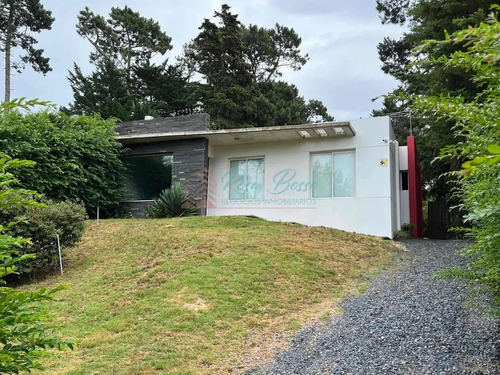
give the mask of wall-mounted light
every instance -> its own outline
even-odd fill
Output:
[[[311,136],[309,132],[304,130],[300,130],[299,132],[298,130],[298,134],[303,138],[310,138]]]
[[[320,137],[324,137],[328,136],[327,132],[323,129],[315,129],[315,131]]]

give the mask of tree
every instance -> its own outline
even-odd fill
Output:
[[[143,98],[159,117],[186,115],[192,114],[198,106],[198,99],[195,95],[196,89],[196,84],[188,83],[188,79],[180,65],[169,65],[165,62],[161,64],[151,64],[147,63],[134,69],[134,73],[140,83],[140,97]]]
[[[0,41],[1,45],[0,49],[5,55],[5,93],[4,98],[5,102],[9,102],[11,94],[11,67],[20,72],[27,65],[31,65],[35,71],[45,74],[51,70],[49,63],[49,59],[43,56],[44,50],[35,48],[38,41],[31,33],[38,33],[44,30],[50,30],[54,19],[51,12],[45,9],[39,0],[1,0],[2,9],[0,13]],[[19,61],[13,62],[11,59],[12,50],[19,47],[24,51],[24,55],[21,55]]]
[[[95,49],[90,55],[90,62],[95,63],[104,61],[113,63],[117,68],[122,69],[125,73],[127,88],[130,92],[133,79],[133,69],[151,61],[156,54],[163,55],[172,48],[171,38],[162,31],[160,25],[152,19],[143,17],[126,5],[124,8],[111,8],[110,18],[106,20],[103,16],[94,14],[88,7],[81,11],[78,17],[77,33],[88,40]]]
[[[455,269],[451,274],[461,276],[473,284],[481,283],[494,296],[493,303],[500,312],[500,130],[499,122],[500,110],[498,104],[500,100],[500,24],[497,14],[491,14],[488,20],[474,28],[470,28],[454,33],[444,41],[428,41],[423,47],[423,60],[418,64],[424,69],[430,65],[453,69],[457,68],[470,74],[474,83],[483,90],[471,99],[463,95],[455,96],[447,95],[446,91],[439,95],[409,95],[405,98],[412,103],[412,107],[420,112],[422,117],[441,118],[455,123],[454,134],[461,142],[450,144],[442,150],[441,157],[457,161],[468,160],[462,164],[463,173],[451,173],[451,177],[459,177],[458,193],[462,203],[461,207],[465,213],[465,220],[473,225],[469,231],[475,239],[474,244],[463,251],[468,260],[467,269]],[[433,57],[427,54],[429,50],[445,46],[452,47],[461,46],[450,56]],[[500,10],[497,5],[495,11]]]
[[[152,64],[152,59],[158,55],[162,56],[172,48],[171,39],[153,19],[144,17],[126,6],[122,8],[112,8],[108,19],[93,13],[87,6],[78,16],[77,33],[91,43],[93,50],[88,58],[95,67],[95,71],[86,77],[76,63],[68,78],[74,95],[74,100],[65,111],[71,113],[92,115],[99,112],[103,118],[115,117],[123,121],[142,119],[146,115],[169,115],[176,111],[182,112],[181,102],[187,98],[180,97],[178,85],[183,82],[176,68],[169,69],[165,62],[158,65]],[[178,92],[165,94],[162,90],[168,87],[167,80],[171,84],[170,88],[174,87]],[[176,98],[176,103],[166,103],[162,100],[170,94],[169,99]],[[152,93],[161,94],[161,98],[157,96],[152,97]],[[152,79],[159,80],[154,88],[155,83]],[[165,107],[174,109],[165,111]]]
[[[298,71],[309,59],[308,55],[301,55],[299,47],[302,41],[298,34],[292,29],[276,24],[273,29],[268,29],[252,25],[248,27],[242,26],[242,41],[245,48],[245,58],[251,66],[251,70],[254,81],[267,83],[274,79],[282,76],[281,68],[288,67]]]
[[[452,96],[461,95],[467,100],[473,99],[482,89],[472,78],[472,74],[458,66],[434,65],[430,64],[424,65],[416,64],[422,57],[412,55],[413,49],[428,39],[441,39],[447,32],[451,33],[471,25],[476,25],[484,19],[495,0],[448,0],[438,1],[414,0],[377,0],[377,6],[383,23],[405,24],[410,28],[399,40],[387,38],[378,46],[383,71],[395,77],[401,83],[394,93],[430,95],[442,94]],[[427,198],[448,199],[451,191],[444,174],[450,170],[456,170],[461,163],[448,160],[441,160],[431,163],[445,145],[459,141],[452,132],[454,121],[439,119],[428,116],[423,121],[414,116],[413,121],[413,130],[422,161],[424,193]],[[373,112],[374,117],[396,112],[408,112],[411,108],[411,102],[404,98],[399,97],[397,102],[390,98],[384,101],[384,108]],[[430,46],[425,52],[426,56],[437,58],[450,55],[459,50],[464,50],[465,45],[459,44],[442,44]],[[409,131],[407,118],[401,116],[393,120],[400,143],[404,144]]]
[[[308,55],[301,55],[299,48],[301,40],[294,30],[278,25],[271,29],[260,28],[253,25],[246,27],[238,20],[238,16],[231,13],[229,5],[223,5],[220,12],[215,12],[215,22],[205,19],[196,38],[186,45],[182,62],[190,77],[200,76],[204,79],[196,87],[195,95],[201,103],[201,109],[210,114],[213,128],[225,128],[295,124],[323,119],[328,121],[333,118],[327,114],[326,108],[321,102],[313,100],[307,103],[299,94],[296,87],[285,82],[276,82],[276,78],[281,76],[281,69],[287,66],[297,71],[308,60]]]
[[[274,114],[274,116],[270,116],[266,119],[258,119],[256,122],[265,126],[275,125],[298,124],[326,121],[333,121],[333,117],[329,115],[326,106],[320,101],[312,99],[307,102],[299,94],[298,88],[294,85],[281,81],[276,82],[262,83],[258,83],[258,89],[267,102],[270,109],[267,110]],[[264,107],[257,104],[256,112],[262,111]]]
[[[85,76],[78,65],[74,64],[74,72],[70,72],[68,78],[73,92],[74,102],[70,104],[69,109],[63,108],[64,112],[91,116],[98,112],[103,119],[116,118],[122,121],[129,121],[139,119],[143,119],[145,115],[149,115],[153,114],[152,106],[144,100],[142,100],[137,93],[131,93],[127,87],[125,72],[110,61],[98,61],[95,71],[88,76]],[[135,91],[139,90],[138,86]]]
[[[439,2],[422,0],[411,1],[401,0],[377,0],[377,8],[381,13],[382,23],[408,24],[410,30],[398,40],[387,38],[378,46],[379,55],[383,64],[382,69],[385,73],[391,74],[400,81],[405,91],[411,93],[429,93],[442,92],[443,88],[452,95],[461,94],[473,98],[478,89],[469,75],[458,67],[436,66],[431,66],[422,67],[417,64],[410,64],[418,59],[412,54],[412,50],[428,39],[442,39],[446,32],[451,33],[472,25],[476,25],[485,19],[491,6],[498,2],[494,0],[444,0]],[[450,54],[457,50],[463,50],[464,46],[459,45],[434,45],[425,52],[430,56],[437,57]]]

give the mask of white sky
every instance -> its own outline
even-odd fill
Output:
[[[271,28],[276,22],[295,29],[303,40],[301,50],[311,56],[309,62],[298,72],[285,72],[283,79],[298,86],[300,94],[307,98],[322,100],[336,120],[346,120],[369,116],[372,109],[381,107],[380,100],[372,104],[371,99],[387,92],[396,87],[396,81],[381,71],[376,46],[386,36],[398,37],[403,31],[399,26],[382,25],[375,9],[375,0],[194,0],[42,0],[45,8],[51,10],[56,19],[51,30],[42,32],[39,36],[39,46],[44,49],[53,71],[44,76],[28,67],[22,74],[12,73],[12,97],[38,98],[51,101],[59,105],[66,105],[73,99],[67,76],[75,61],[87,74],[93,70],[88,60],[91,45],[76,34],[77,13],[87,5],[97,14],[108,15],[110,8],[127,5],[144,16],[154,18],[172,39],[173,49],[165,55],[172,61],[182,52],[182,46],[198,34],[198,28],[205,18],[212,17],[214,10],[220,10],[221,3],[228,3],[244,24],[253,24]],[[3,59],[2,55],[1,93],[3,94]]]

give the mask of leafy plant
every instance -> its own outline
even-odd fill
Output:
[[[56,233],[60,236],[60,243],[62,247],[70,247],[76,245],[80,240],[84,232],[85,222],[85,208],[80,204],[73,203],[68,201],[62,202],[58,202],[46,201],[44,205],[29,207],[11,207],[0,212],[0,222],[18,221],[18,223],[8,231],[13,235],[32,239],[30,243],[25,245],[20,251],[21,254],[29,253],[35,256],[33,260],[18,265],[18,273],[22,274],[38,272],[46,273],[58,265],[58,253]]]
[[[28,110],[36,106],[48,107],[55,108],[55,105],[48,101],[42,101],[37,98],[28,100],[24,97],[20,97],[22,98],[17,98],[7,102],[0,102],[0,113],[4,114],[8,112],[12,109],[21,109]]]
[[[123,192],[125,169],[122,159],[123,148],[119,142],[115,140],[115,120],[102,120],[99,116],[68,116],[64,114],[47,112],[23,113],[17,110],[0,113],[0,148],[12,157],[34,160],[37,165],[33,168],[20,170],[17,176],[24,188],[35,190],[56,201],[83,201],[90,216],[94,216],[98,204],[103,215],[111,215],[119,205]],[[98,201],[91,198],[98,195]]]
[[[377,0],[377,9],[383,24],[396,24],[404,26],[405,32],[398,38],[386,37],[378,46],[378,51],[384,73],[391,74],[399,83],[396,92],[403,92],[407,95],[446,96],[462,96],[466,102],[472,99],[483,89],[474,82],[471,72],[456,66],[446,66],[442,64],[432,64],[424,66],[413,63],[422,59],[412,54],[412,50],[429,39],[443,39],[446,31],[452,33],[466,28],[470,25],[474,27],[485,21],[492,4],[497,4],[499,0],[442,0],[438,1],[420,0]],[[424,199],[435,200],[446,200],[453,206],[460,202],[450,196],[454,187],[453,180],[446,172],[460,170],[461,161],[448,159],[433,160],[443,147],[462,141],[453,131],[454,122],[449,119],[430,115],[420,118],[419,113],[411,110],[411,100],[396,100],[386,97],[383,103],[384,108],[373,112],[376,117],[391,114],[391,120],[399,143],[404,145],[412,127],[415,136],[422,166],[422,178],[424,189]],[[466,43],[443,43],[427,45],[425,55],[434,57],[449,56],[457,50],[467,51]],[[459,222],[456,210],[451,210],[450,219],[455,222]]]
[[[19,224],[15,222],[9,222],[6,227],[0,224],[0,374],[16,374],[22,371],[28,372],[32,369],[41,367],[39,361],[41,357],[47,354],[47,349],[52,348],[63,349],[67,347],[73,348],[74,341],[65,341],[54,335],[54,330],[59,326],[53,323],[54,315],[50,312],[47,302],[53,299],[56,292],[65,288],[61,286],[48,290],[43,288],[36,291],[22,291],[6,287],[4,277],[17,273],[17,265],[34,258],[31,254],[18,255],[19,249],[29,243],[28,239],[19,236],[15,237],[7,233],[5,229],[14,227]],[[19,182],[9,170],[19,168],[33,166],[33,162],[21,161],[16,159],[12,159],[4,154],[0,154],[0,209],[5,209],[11,207],[41,207],[42,205],[33,201],[33,197],[37,195],[34,191],[12,187]]]
[[[183,188],[180,182],[176,182],[170,189],[166,189],[162,191],[158,198],[154,199],[154,202],[146,210],[146,216],[152,218],[165,218],[187,216],[192,216],[197,214],[198,210],[193,204],[193,200],[189,193]]]
[[[448,68],[459,68],[472,75],[475,84],[483,89],[470,102],[459,96],[410,96],[415,108],[425,115],[451,120],[455,123],[454,132],[455,138],[464,140],[442,149],[441,158],[456,160],[469,160],[462,164],[463,173],[451,173],[460,180],[456,193],[464,201],[459,207],[466,212],[465,219],[473,225],[468,231],[475,239],[475,243],[463,252],[468,256],[472,256],[467,268],[456,272],[472,283],[480,283],[496,296],[494,303],[500,308],[500,124],[498,120],[500,116],[500,33],[500,24],[496,14],[491,14],[488,21],[476,27],[453,33],[443,41],[429,41],[415,52],[425,51],[434,45],[465,45],[468,50],[455,52],[449,57],[433,58],[428,56],[420,62],[424,67],[431,65],[443,65]]]
[[[394,240],[403,240],[412,238],[412,233],[413,225],[408,223],[406,223],[401,226],[401,230],[397,231],[394,238],[396,239]]]

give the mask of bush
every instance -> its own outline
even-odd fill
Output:
[[[182,187],[181,183],[177,182],[173,187],[162,191],[158,198],[154,199],[154,202],[146,210],[146,216],[150,218],[165,218],[185,216],[192,216],[197,214],[198,210],[193,203],[193,199],[186,190]]]
[[[40,358],[47,355],[50,348],[62,349],[66,347],[73,348],[74,341],[64,341],[53,334],[58,325],[53,323],[54,317],[49,308],[48,302],[53,299],[55,293],[64,287],[59,287],[52,290],[40,289],[36,291],[24,291],[6,287],[4,278],[17,272],[17,266],[30,260],[32,256],[28,254],[20,256],[18,250],[29,243],[28,239],[8,234],[4,226],[0,226],[0,344],[0,374],[17,374],[21,372],[29,372],[34,368],[40,368]],[[5,155],[0,153],[0,210],[22,209],[39,206],[32,198],[36,196],[35,192],[12,187],[18,182],[9,170],[31,166],[32,163],[11,159]],[[15,228],[18,224],[14,222],[8,222],[6,227]]]
[[[464,203],[458,207],[466,213],[465,220],[473,227],[465,230],[475,239],[475,243],[463,251],[469,261],[464,269],[451,270],[450,274],[454,276],[459,275],[472,284],[479,284],[494,295],[493,302],[500,314],[500,127],[499,123],[500,113],[500,33],[500,24],[497,14],[492,14],[487,23],[483,23],[478,27],[457,32],[447,37],[445,41],[429,41],[424,47],[437,44],[466,45],[468,50],[454,52],[451,56],[435,59],[429,56],[421,60],[424,67],[430,64],[441,64],[446,68],[459,69],[470,73],[474,82],[483,90],[468,102],[462,97],[451,96],[444,93],[438,97],[415,96],[408,99],[413,100],[413,106],[424,114],[455,122],[454,133],[456,139],[463,140],[442,150],[441,157],[467,161],[462,164],[463,172],[451,174],[458,177],[457,197]],[[494,10],[499,11],[498,5]]]
[[[70,202],[64,202],[56,203],[49,201],[44,205],[5,210],[1,222],[18,221],[20,222],[9,231],[14,236],[18,236],[31,239],[31,243],[23,247],[20,252],[22,254],[31,253],[36,257],[29,262],[23,263],[18,265],[18,273],[23,274],[42,272],[41,273],[47,272],[57,267],[59,260],[56,233],[60,236],[60,242],[62,247],[70,247],[76,245],[80,240],[84,232],[85,209],[83,205]]]
[[[394,238],[396,240],[402,240],[409,239],[413,237],[412,233],[413,227],[413,225],[408,223],[406,223],[401,226],[401,230],[397,231]]]
[[[34,168],[20,170],[17,176],[24,188],[38,191],[54,201],[83,201],[90,217],[96,214],[96,205],[100,206],[102,216],[111,216],[118,207],[122,197],[126,171],[122,159],[123,148],[115,139],[115,120],[102,120],[99,116],[69,116],[62,113],[41,112],[35,113],[24,113],[14,110],[0,114],[0,149],[14,158],[33,160],[36,164]]]

